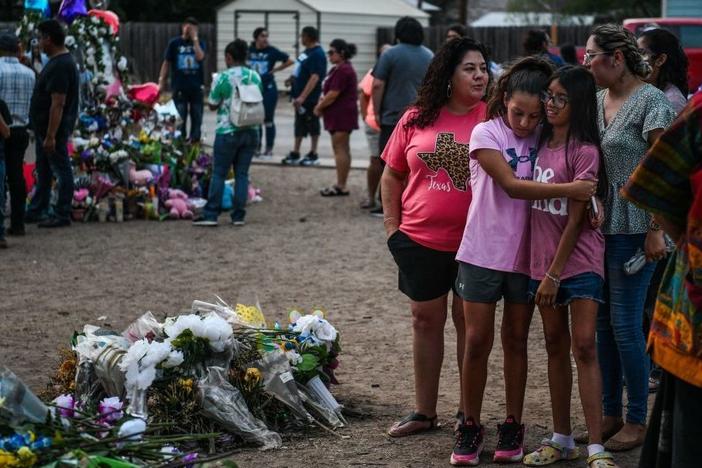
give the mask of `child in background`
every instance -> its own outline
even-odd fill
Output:
[[[498,425],[498,441],[494,457],[495,462],[520,462],[523,457],[524,428],[521,421],[527,372],[527,339],[533,308],[527,297],[529,277],[529,221],[530,203],[523,200],[564,197],[588,201],[596,188],[595,181],[578,181],[562,184],[543,184],[532,180],[543,111],[541,96],[553,71],[551,65],[542,58],[528,57],[517,62],[499,78],[488,105],[488,121],[475,126],[470,143],[470,162],[471,184],[474,195],[468,214],[467,223],[457,257],[460,263],[456,289],[463,300],[466,329],[466,348],[461,377],[464,416],[460,419],[450,463],[454,465],[478,465],[483,445],[484,430],[479,421],[487,375],[487,365],[494,338],[494,318],[496,303],[504,297],[505,303],[502,330],[507,417],[504,424]]]
[[[531,243],[531,256],[529,296],[535,299],[542,317],[548,361],[548,372],[554,427],[553,437],[543,440],[538,449],[523,458],[526,466],[545,466],[561,460],[575,460],[580,456],[571,431],[570,408],[572,385],[571,352],[571,337],[568,312],[571,311],[572,349],[577,367],[580,395],[589,436],[588,465],[592,468],[615,467],[612,455],[606,452],[602,444],[602,388],[595,342],[596,323],[599,304],[603,302],[604,266],[604,238],[601,232],[586,225],[586,202],[559,198],[533,201],[531,212],[531,234],[538,242]],[[553,184],[597,178],[602,174],[602,159],[597,121],[596,85],[592,73],[581,67],[568,66],[558,70],[552,77],[543,98],[548,122],[544,127],[534,173],[534,181]]]

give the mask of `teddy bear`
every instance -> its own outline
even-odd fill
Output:
[[[193,214],[188,203],[188,197],[182,190],[174,189],[168,189],[168,199],[165,203],[165,207],[170,210],[169,215],[171,219],[193,219]]]
[[[129,180],[133,185],[140,186],[144,186],[148,184],[153,181],[153,174],[148,170],[136,170],[136,164],[130,160],[129,165]]]

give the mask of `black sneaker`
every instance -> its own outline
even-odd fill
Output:
[[[380,206],[369,211],[369,214],[374,217],[383,218],[384,216],[384,212],[382,206]]]
[[[302,166],[315,166],[320,164],[319,159],[317,153],[308,152],[305,156],[300,162],[301,167]]]
[[[7,235],[12,236],[25,236],[26,232],[24,226],[11,226],[11,227],[7,229]]]
[[[206,218],[203,216],[199,216],[192,220],[192,226],[209,227],[215,227],[218,225],[218,221]]]
[[[503,424],[498,424],[498,442],[495,451],[493,461],[498,463],[521,462],[524,456],[524,439],[525,429],[523,424],[519,424],[513,416],[508,416]]]
[[[296,152],[292,151],[280,162],[284,165],[295,165],[299,164],[300,160],[300,154]]]
[[[456,466],[477,466],[480,462],[480,455],[483,448],[484,432],[484,428],[475,423],[474,418],[468,418],[464,423],[459,425],[458,429],[455,431],[456,441],[450,459],[450,464]]]
[[[70,226],[71,222],[67,219],[63,219],[52,217],[38,223],[38,228],[54,228],[65,227]]]

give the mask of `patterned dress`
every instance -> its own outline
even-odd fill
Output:
[[[669,127],[676,115],[662,91],[649,84],[644,84],[632,93],[609,123],[605,126],[604,113],[604,100],[609,90],[603,90],[598,93],[598,123],[608,185],[608,194],[604,202],[605,212],[605,221],[601,229],[604,234],[640,234],[648,232],[651,217],[643,210],[621,197],[619,193],[643,158],[649,146],[647,139],[650,131]]]

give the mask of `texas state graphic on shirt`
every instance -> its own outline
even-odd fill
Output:
[[[416,154],[432,171],[437,172],[441,169],[444,169],[450,178],[453,185],[457,190],[466,191],[468,182],[470,176],[469,165],[469,145],[456,142],[454,133],[445,133],[441,132],[436,135],[435,152],[420,152]]]

